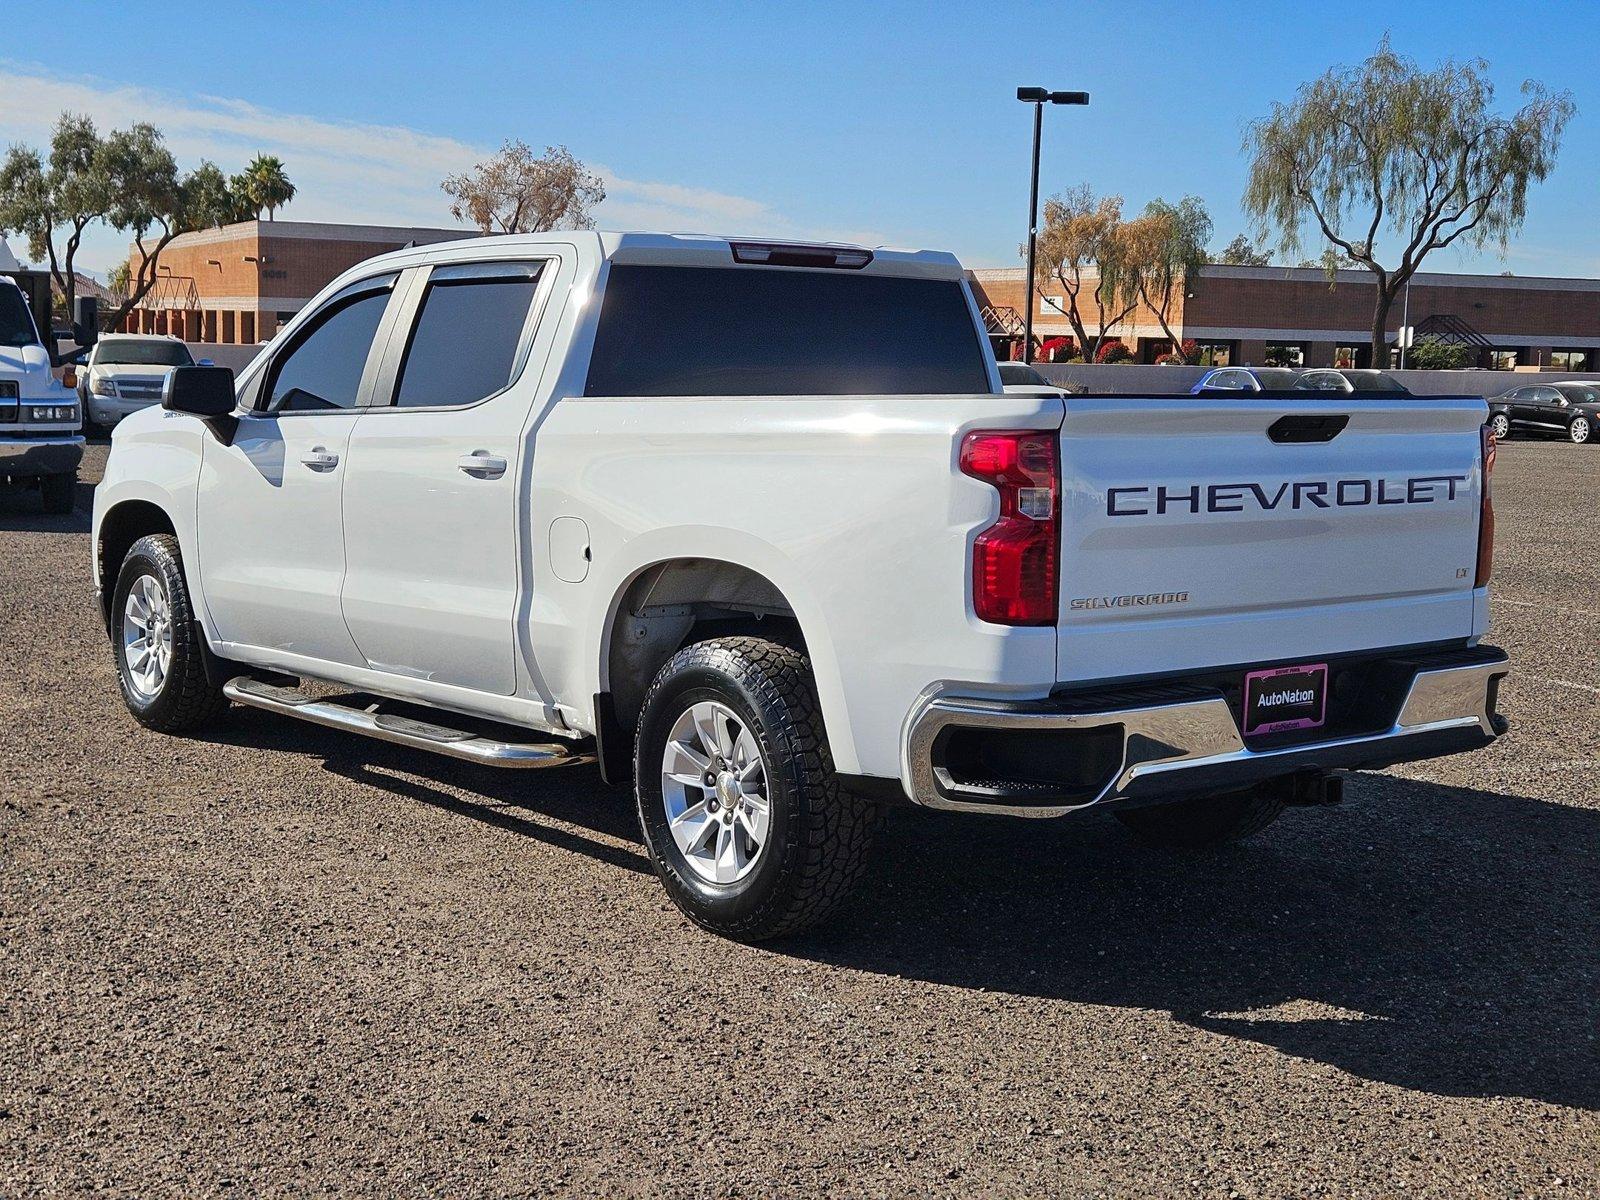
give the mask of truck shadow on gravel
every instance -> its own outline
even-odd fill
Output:
[[[371,787],[634,873],[652,874],[649,862],[641,848],[637,824],[626,794],[603,784],[595,768],[579,766],[520,772],[475,765],[235,707],[209,741],[279,752],[307,753],[322,756],[324,769],[357,785]]]
[[[834,923],[765,949],[842,967],[1000,994],[1161,1011],[1198,1030],[1257,1043],[1361,1077],[1446,1096],[1517,1096],[1600,1110],[1600,810],[1367,774],[1351,780],[1346,805],[1332,810],[1292,810],[1254,841],[1212,852],[1182,853],[1144,848],[1108,817],[1036,822],[894,809],[861,892]],[[627,793],[603,785],[592,767],[508,773],[236,709],[215,740],[260,749],[321,755],[328,772],[634,873],[649,873]]]
[[[1600,811],[1375,775],[1351,781],[1350,800],[1342,809],[1292,811],[1253,842],[1198,856],[1143,848],[1109,818],[1036,823],[896,811],[851,919],[778,946],[785,953],[859,969],[991,992],[1162,1011],[1199,1030],[1255,1042],[1365,1078],[1437,1094],[1481,1097],[1514,1095],[1592,1110],[1600,1102]]]

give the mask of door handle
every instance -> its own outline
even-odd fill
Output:
[[[339,455],[327,451],[324,447],[318,446],[300,457],[300,462],[307,467],[314,470],[330,470],[337,466],[339,461]]]
[[[491,479],[501,477],[507,469],[506,458],[480,450],[460,457],[457,461],[458,469],[476,478]]]

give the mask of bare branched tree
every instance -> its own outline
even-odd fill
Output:
[[[440,186],[452,198],[451,213],[458,220],[469,221],[485,233],[539,232],[563,228],[593,229],[592,208],[605,199],[604,182],[562,146],[547,147],[543,156],[535,157],[526,142],[506,141],[500,152],[468,173],[449,176]]]
[[[1554,167],[1563,130],[1575,111],[1569,92],[1552,93],[1536,81],[1523,84],[1524,105],[1508,117],[1491,112],[1495,93],[1483,61],[1447,62],[1430,72],[1393,52],[1386,36],[1372,56],[1358,66],[1332,69],[1250,127],[1244,145],[1252,160],[1244,205],[1264,235],[1275,232],[1285,253],[1297,252],[1311,230],[1339,253],[1374,273],[1377,289],[1370,337],[1375,364],[1385,360],[1387,319],[1395,299],[1429,253],[1457,243],[1478,248],[1494,243],[1504,252],[1509,237],[1524,223],[1529,184],[1545,179]],[[1398,239],[1399,257],[1379,258],[1380,233]]]

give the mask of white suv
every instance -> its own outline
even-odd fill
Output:
[[[173,367],[191,365],[195,362],[185,343],[173,337],[153,335],[107,334],[90,351],[79,385],[86,428],[110,428],[132,412],[160,403],[166,376]]]

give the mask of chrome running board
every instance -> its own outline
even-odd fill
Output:
[[[227,682],[222,690],[230,701],[332,728],[360,734],[376,739],[484,765],[507,768],[540,768],[594,763],[597,759],[593,753],[576,752],[561,743],[520,743],[480,736],[469,731],[378,711],[378,703],[363,709],[329,699],[316,699],[294,689],[242,675]]]

